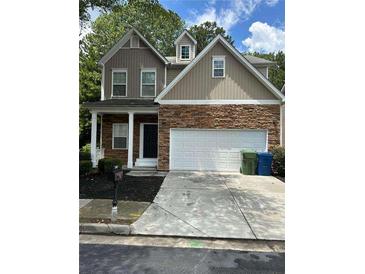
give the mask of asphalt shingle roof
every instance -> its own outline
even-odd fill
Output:
[[[268,64],[275,64],[275,62],[254,56],[250,55],[243,55],[250,63],[254,65],[258,65],[263,64],[261,65]],[[165,56],[166,59],[173,65],[187,65],[191,62],[190,61],[183,63],[176,63],[176,56]]]
[[[247,55],[243,55],[250,63],[254,65],[265,64],[274,64],[275,62],[270,61],[263,58],[255,57],[257,56]]]
[[[138,99],[110,99],[108,100],[99,101],[93,102],[86,102],[82,105],[85,107],[100,107],[107,106],[105,107],[120,106],[155,106],[159,105],[152,100]]]

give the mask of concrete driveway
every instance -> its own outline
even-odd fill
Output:
[[[138,235],[159,235],[205,237],[247,239],[278,240],[284,240],[284,196],[285,184],[273,177],[265,176],[250,176],[233,173],[195,172],[170,172],[166,177],[154,201],[136,222],[132,226],[132,233]]]

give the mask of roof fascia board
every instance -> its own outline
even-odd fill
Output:
[[[146,107],[147,106],[139,106],[135,105],[137,106],[89,106],[84,107],[86,108],[90,111],[102,112],[107,113],[127,113],[132,111],[136,113],[157,113],[159,105]]]
[[[98,63],[100,64],[104,64],[121,48],[122,48],[131,36],[132,33],[134,32],[142,39],[144,43],[148,45],[155,53],[164,63],[165,64],[169,64],[169,61],[154,47],[145,39],[139,31],[134,28],[131,28],[112,48],[102,57]]]
[[[182,38],[185,34],[192,40],[195,45],[197,44],[197,42],[187,30],[184,30],[180,35],[174,42],[174,45],[176,45]]]

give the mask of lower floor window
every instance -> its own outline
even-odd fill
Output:
[[[115,149],[126,149],[128,146],[128,124],[124,123],[115,123],[113,124],[112,135],[112,148]]]

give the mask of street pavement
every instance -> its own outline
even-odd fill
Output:
[[[166,247],[125,245],[113,244],[88,244],[80,243],[79,269],[79,273],[132,273],[136,274],[141,273],[147,273],[151,274],[164,273],[259,273],[263,274],[270,273],[284,273],[285,261],[285,254],[276,252],[254,252],[231,250],[226,250],[199,248],[188,248]]]

